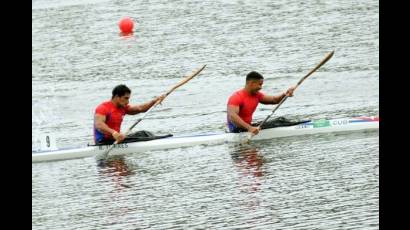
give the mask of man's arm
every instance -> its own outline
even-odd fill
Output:
[[[284,98],[286,94],[284,93],[280,93],[282,94],[274,95],[265,95],[260,101],[260,103],[265,104],[277,104]]]
[[[291,86],[286,92],[279,94],[275,96],[266,95],[259,101],[263,104],[278,104],[285,96],[292,97],[293,95],[293,93],[296,88],[295,86]]]
[[[137,105],[133,105],[129,107],[129,109],[128,114],[133,115],[140,113],[145,112],[154,105],[156,101],[152,100],[148,102],[143,104]]]
[[[133,115],[144,112],[148,111],[157,101],[158,100],[163,100],[165,97],[165,95],[161,95],[161,96],[155,98],[148,102],[143,104],[130,106],[129,109],[128,114]]]
[[[260,130],[256,127],[254,127],[242,120],[239,116],[239,106],[228,105],[227,109],[228,115],[229,120],[234,123],[237,127],[243,128],[255,134],[257,134],[259,131]]]

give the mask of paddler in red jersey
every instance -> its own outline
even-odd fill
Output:
[[[245,87],[233,93],[230,97],[227,104],[227,123],[229,131],[237,133],[240,132],[245,132],[247,131],[256,134],[260,131],[258,127],[251,124],[253,114],[257,107],[259,103],[266,104],[278,104],[285,96],[292,97],[295,89],[295,86],[290,87],[286,92],[273,96],[267,95],[259,91],[262,89],[263,81],[263,76],[257,72],[253,71],[247,74]]]
[[[165,94],[157,97],[150,101],[143,104],[135,105],[129,105],[129,101],[131,93],[131,90],[125,85],[119,85],[114,88],[112,92],[112,96],[111,100],[104,102],[97,106],[95,110],[94,121],[94,138],[95,144],[110,144],[115,141],[122,142],[126,138],[125,134],[120,132],[121,126],[122,121],[125,114],[132,115],[145,112],[151,108],[157,101],[165,98]]]

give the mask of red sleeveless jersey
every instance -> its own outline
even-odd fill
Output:
[[[128,114],[130,105],[120,108],[116,106],[111,102],[113,101],[107,101],[102,103],[96,108],[95,113],[96,114],[102,115],[106,117],[106,119],[105,123],[106,123],[108,127],[117,131],[118,132],[120,132],[121,126],[122,121],[125,114]],[[103,139],[112,139],[111,135],[103,133],[95,127],[95,120],[94,123],[94,139],[97,143],[97,141],[101,141]]]
[[[242,89],[233,93],[230,97],[228,101],[228,105],[237,106],[239,106],[239,117],[244,121],[249,124],[251,124],[253,114],[257,107],[260,101],[264,97],[264,93],[258,92],[253,95],[249,94],[246,90]],[[228,118],[228,124],[231,123]]]

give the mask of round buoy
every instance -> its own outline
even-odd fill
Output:
[[[132,33],[133,28],[134,24],[134,23],[131,18],[127,17],[124,17],[126,18],[121,19],[119,23],[119,27],[122,33],[126,34],[128,33]]]

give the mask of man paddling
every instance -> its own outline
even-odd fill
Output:
[[[137,105],[129,105],[129,101],[131,93],[131,90],[125,85],[119,85],[114,88],[112,92],[112,96],[111,100],[104,102],[97,106],[95,110],[94,121],[94,138],[95,144],[112,144],[115,140],[119,143],[128,138],[122,133],[120,131],[122,121],[125,114],[134,115],[140,113],[145,112],[151,108],[157,101],[165,98],[165,95],[161,95],[146,103]]]
[[[266,104],[278,104],[285,96],[292,97],[294,91],[296,87],[294,86],[290,87],[286,92],[273,96],[267,95],[259,91],[262,89],[263,81],[263,76],[255,71],[253,71],[247,74],[245,87],[233,93],[230,97],[227,104],[227,120],[228,128],[230,132],[244,132],[248,131],[254,134],[258,134],[259,128],[251,124],[253,114],[257,107],[259,103]]]

